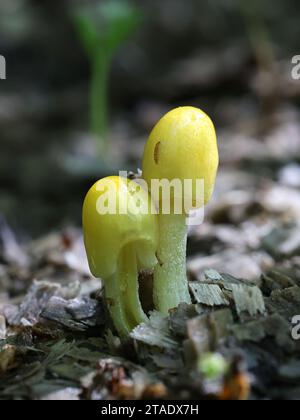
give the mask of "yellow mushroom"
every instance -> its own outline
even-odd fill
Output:
[[[151,134],[145,148],[143,162],[143,177],[146,181],[153,197],[159,203],[159,230],[160,242],[157,256],[159,261],[154,274],[154,301],[158,310],[166,314],[169,309],[176,307],[182,302],[190,303],[190,298],[186,273],[187,219],[190,210],[202,207],[209,202],[213,191],[219,162],[217,140],[214,126],[210,118],[201,110],[191,107],[182,107],[173,110],[165,115],[157,124]],[[170,188],[170,198],[162,188],[154,193],[154,184],[155,180],[161,183],[165,180],[171,182],[174,188],[178,183],[182,186],[181,190]],[[199,188],[203,185],[203,194],[199,194]],[[172,204],[165,202],[171,200]]]
[[[93,275],[103,279],[107,304],[115,326],[120,335],[126,335],[136,326],[147,319],[139,299],[138,274],[139,269],[153,269],[157,262],[156,255],[158,236],[157,216],[150,196],[136,182],[118,177],[108,177],[97,182],[89,191],[83,204],[83,220],[84,240],[90,268]]]

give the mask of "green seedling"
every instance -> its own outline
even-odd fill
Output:
[[[107,153],[108,109],[108,78],[112,60],[117,50],[121,45],[137,27],[140,20],[140,14],[136,7],[126,0],[107,0],[100,2],[93,6],[87,6],[77,9],[74,15],[75,26],[79,37],[90,62],[91,68],[90,109],[90,121],[92,133],[96,136],[99,144],[99,152],[101,157]]]

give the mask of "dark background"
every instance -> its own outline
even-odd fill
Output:
[[[0,52],[7,60],[7,80],[0,80],[0,399],[92,400],[149,398],[192,399],[300,399],[300,342],[291,338],[292,320],[300,311],[300,81],[292,78],[292,57],[300,54],[299,0],[136,0],[140,18],[138,27],[114,54],[109,74],[107,106],[99,110],[99,121],[108,107],[108,152],[100,154],[96,140],[91,134],[89,113],[90,63],[74,25],[74,11],[80,4],[101,5],[119,0],[0,0]],[[135,339],[121,343],[106,316],[103,282],[91,276],[82,239],[81,212],[84,196],[95,180],[122,170],[136,171],[140,167],[144,145],[153,126],[168,110],[181,105],[191,105],[201,108],[211,116],[216,125],[220,152],[220,167],[213,199],[206,208],[204,222],[189,231],[187,270],[191,288],[200,287],[191,306],[179,305],[166,320],[154,312],[155,320],[139,329]],[[151,272],[140,272],[140,297],[145,307],[153,308]],[[221,373],[220,354],[230,369]],[[220,372],[219,380],[211,379],[211,370]],[[105,30],[99,24],[98,35]]]
[[[0,6],[0,53],[7,59],[7,80],[0,82],[0,213],[17,232],[24,236],[36,236],[54,229],[80,223],[82,199],[93,181],[118,169],[136,170],[140,165],[143,146],[153,125],[167,110],[180,105],[193,105],[204,109],[214,120],[218,131],[221,154],[221,169],[215,198],[216,202],[238,187],[229,180],[241,180],[240,175],[248,175],[252,179],[239,186],[239,191],[252,189],[255,194],[266,180],[280,182],[282,170],[292,164],[293,171],[288,169],[289,185],[299,174],[300,152],[299,117],[300,82],[291,79],[291,57],[300,53],[299,40],[299,4],[298,0],[259,1],[219,0],[214,2],[206,0],[143,0],[136,2],[143,18],[138,28],[115,54],[110,74],[109,95],[110,135],[110,159],[105,159],[97,165],[89,164],[91,157],[95,156],[95,143],[89,132],[88,110],[89,106],[88,95],[90,67],[70,17],[72,10],[79,2],[74,0],[2,0]],[[217,222],[227,222],[224,213]],[[300,189],[294,185],[294,193]]]

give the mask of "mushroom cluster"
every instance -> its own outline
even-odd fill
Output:
[[[114,324],[120,335],[126,335],[138,324],[147,320],[139,295],[138,279],[139,269],[154,269],[153,298],[155,309],[165,314],[183,302],[191,303],[186,272],[186,250],[189,212],[207,204],[212,196],[219,162],[217,142],[214,125],[209,117],[199,109],[191,107],[182,107],[171,111],[162,118],[153,129],[145,148],[143,160],[143,178],[147,187],[147,192],[138,183],[119,177],[111,177],[98,181],[90,190],[85,200],[83,208],[83,224],[85,244],[91,271],[95,276],[103,279],[105,288],[106,301]],[[162,185],[166,181],[170,184],[169,194],[165,197],[163,193],[155,194],[153,185]],[[111,198],[116,212],[106,205]],[[178,189],[172,189],[176,182],[183,187]],[[199,195],[199,184],[203,187]]]

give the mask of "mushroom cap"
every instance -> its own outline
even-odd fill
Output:
[[[202,110],[192,107],[180,107],[169,112],[158,122],[151,133],[144,152],[143,167],[143,177],[147,182],[150,189],[151,187],[151,180],[156,179],[160,180],[165,179],[170,181],[179,179],[181,181],[188,180],[192,180],[192,189],[188,192],[185,191],[181,199],[185,199],[187,194],[189,194],[194,206],[201,207],[209,202],[213,192],[219,161],[217,140],[214,125],[210,118]],[[200,202],[198,197],[197,203],[195,203],[196,195],[196,180],[203,180],[204,186],[204,193]]]
[[[132,244],[135,248],[139,266],[149,269],[154,267],[157,263],[156,254],[158,238],[157,216],[150,195],[135,182],[119,177],[107,177],[95,183],[86,196],[83,207],[83,222],[84,240],[90,268],[93,275],[105,279],[109,278],[116,272],[119,254],[125,246]],[[108,212],[108,205],[112,206]]]

